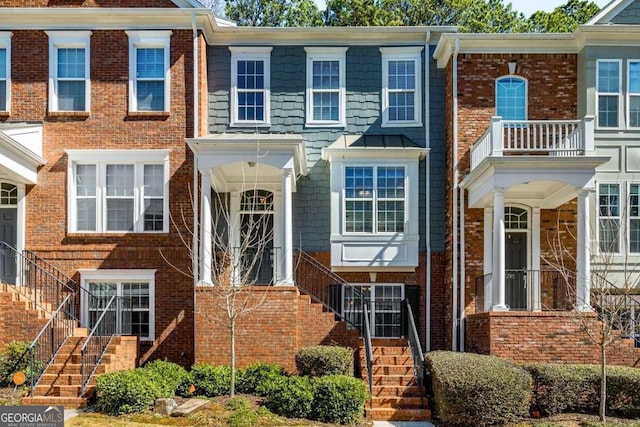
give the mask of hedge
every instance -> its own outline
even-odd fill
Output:
[[[495,424],[504,424],[516,421],[520,418],[528,415],[532,396],[532,380],[530,375],[522,368],[510,362],[491,356],[485,356],[467,353],[441,352],[431,352],[426,357],[427,367],[432,376],[435,408],[437,417],[444,425],[473,426],[485,426]]]
[[[97,378],[96,383],[96,390],[98,398],[96,405],[98,411],[113,415],[117,415],[141,412],[146,410],[151,407],[157,398],[170,397],[163,393],[162,388],[157,384],[147,374],[143,369],[134,369],[136,370],[119,371],[102,375]]]
[[[347,424],[353,424],[360,420],[364,410],[364,405],[367,398],[366,384],[361,380],[351,376],[339,375],[314,378],[313,383],[313,407],[312,418],[321,422]]]
[[[176,395],[186,397],[191,395],[190,387],[193,383],[192,377],[186,369],[175,363],[165,360],[155,360],[144,365],[143,370],[147,375],[161,390],[163,395],[170,397]]]
[[[354,375],[354,354],[352,349],[344,347],[332,346],[311,346],[300,349],[295,355],[295,363],[299,374],[303,376],[309,376],[313,377],[329,375]]]
[[[237,390],[239,393],[254,394],[258,396],[265,397],[270,384],[275,381],[286,375],[284,368],[277,364],[261,363],[257,363],[249,366],[245,369],[238,372],[237,385]]]
[[[309,378],[297,376],[287,377],[283,376],[271,382],[266,392],[265,406],[270,410],[279,415],[287,417],[298,418],[307,418],[311,412],[314,396],[312,386]]]
[[[198,363],[193,366],[191,372],[195,388],[195,395],[203,395],[207,397],[214,397],[228,394],[230,390],[230,368],[227,366],[216,366],[202,363]]]

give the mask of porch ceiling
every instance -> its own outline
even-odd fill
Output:
[[[488,157],[468,175],[464,179],[461,185],[468,190],[468,203],[470,208],[481,208],[493,205],[493,189],[504,189],[506,203],[520,203],[533,207],[548,209],[554,208],[575,198],[581,189],[593,189],[593,182],[596,167],[608,161],[609,157],[595,156],[566,157],[532,156],[502,156],[498,157]]]
[[[32,151],[27,145],[20,142],[18,137],[17,139],[9,135],[9,129],[2,129],[0,132],[0,176],[7,177],[13,181],[25,184],[37,184],[37,172],[38,168],[46,163],[46,159]],[[41,146],[41,126],[34,126],[39,129],[40,143]]]

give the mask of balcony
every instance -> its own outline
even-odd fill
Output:
[[[523,121],[503,120],[499,117],[493,117],[486,131],[470,150],[470,170],[461,185],[469,191],[469,206],[475,208],[492,206],[492,190],[499,188],[505,191],[505,200],[514,203],[521,203],[542,208],[554,208],[576,197],[578,191],[590,185],[597,167],[608,159],[596,156],[594,144],[594,117],[586,117],[581,120],[565,120],[549,121],[545,120]]]

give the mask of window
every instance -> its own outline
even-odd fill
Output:
[[[616,253],[620,252],[620,238],[619,234],[620,228],[620,184],[599,184],[599,194],[598,198],[599,212],[599,247],[602,252],[609,252]]]
[[[170,31],[127,31],[129,38],[129,111],[134,112],[170,112]]]
[[[249,48],[229,47],[232,54],[231,65],[231,125],[263,125],[268,126],[270,122],[270,56],[271,48]]]
[[[7,32],[0,32],[0,111],[10,111],[10,98],[11,76],[11,66],[10,62],[11,52],[11,33]]]
[[[404,233],[405,213],[405,167],[358,167],[346,166],[345,171],[345,218],[344,225],[346,233]]]
[[[629,187],[629,204],[628,208],[629,214],[629,243],[630,247],[629,249],[631,253],[640,253],[640,184],[632,183]]]
[[[90,99],[90,80],[89,76],[90,40],[91,33],[87,31],[79,32],[55,32],[47,32],[49,39],[49,111],[55,112],[60,111],[72,111],[85,112],[89,111]]]
[[[598,126],[604,128],[610,127],[615,128],[619,127],[620,94],[621,70],[621,60],[598,60],[597,65],[597,106]]]
[[[422,126],[421,107],[422,96],[421,91],[421,57],[422,47],[408,47],[406,48],[380,48],[382,55],[383,80],[382,85],[382,107],[382,126]]]
[[[307,55],[307,100],[306,125],[328,125],[345,126],[345,76],[346,48],[310,48],[305,48]]]
[[[70,196],[69,229],[73,232],[168,232],[168,150],[142,151],[68,150],[69,158]]]
[[[82,316],[91,329],[104,312],[108,320],[116,325],[117,333],[124,335],[136,335],[142,340],[154,340],[155,270],[81,270],[82,288],[86,291],[82,295]]]
[[[628,115],[627,121],[629,127],[636,128],[640,128],[640,61],[628,61],[628,96],[627,100],[628,108],[627,107]]]
[[[12,184],[2,182],[4,183],[0,183],[0,206],[13,206],[17,205],[18,201],[18,195],[17,186]]]
[[[496,115],[505,120],[527,120],[527,82],[524,78],[510,76],[499,78],[496,82]]]

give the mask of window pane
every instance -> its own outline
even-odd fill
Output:
[[[138,48],[136,51],[136,57],[137,65],[136,63],[137,79],[145,79],[149,78],[154,79],[164,79],[165,66],[164,63],[164,48]]]
[[[0,79],[6,79],[7,77],[7,71],[6,48],[1,48],[0,51]]]
[[[264,120],[264,94],[261,92],[245,92],[238,94],[238,116],[239,120],[262,121]]]
[[[404,167],[379,167],[378,170],[377,182],[378,190],[378,198],[404,198]]]
[[[77,218],[77,231],[96,231],[96,199],[95,198],[91,199],[78,199],[76,203],[77,203],[77,210],[76,214]]]
[[[414,100],[414,92],[397,92],[389,94],[389,120],[396,121],[411,121],[415,119]]]
[[[134,165],[107,165],[106,170],[107,192],[107,196],[126,197],[133,197],[134,193],[133,189],[134,185]]]
[[[17,186],[7,183],[0,183],[0,205],[16,205],[18,200],[17,195]]]
[[[96,165],[76,165],[75,183],[76,189],[76,203],[77,231],[96,231]]]
[[[600,184],[599,205],[600,216],[613,217],[619,217],[619,184]]]
[[[619,252],[619,220],[610,218],[600,218],[600,231],[599,235],[600,241],[600,250],[603,252],[612,252],[616,253]]]
[[[85,92],[86,86],[84,81],[58,81],[58,110],[63,111],[85,111]]]
[[[66,78],[85,79],[85,48],[58,48],[58,71],[57,78]]]
[[[640,127],[640,96],[629,96],[629,119],[630,121],[629,126],[634,127]]]
[[[313,89],[339,89],[339,61],[313,61]]]
[[[164,165],[144,165],[144,193],[145,197],[163,197],[164,193]]]
[[[134,203],[133,199],[107,199],[106,203],[107,205],[107,231],[133,231],[133,211]]]
[[[619,212],[620,204],[619,196],[620,194],[620,189],[618,184],[599,184],[599,242],[600,250],[604,252],[619,252],[620,248],[620,239],[619,235],[620,229],[620,210]]]
[[[404,232],[404,201],[378,201],[378,232]]]
[[[322,92],[313,94],[313,119],[316,120],[339,121],[339,92]]]
[[[496,82],[496,115],[501,117],[505,120],[526,120],[526,83],[523,79],[511,77],[501,79]]]
[[[345,230],[347,232],[372,232],[373,216],[372,211],[373,201],[346,201],[346,211],[345,215],[346,219]]]
[[[388,85],[389,89],[406,89],[415,90],[415,61],[389,61],[388,78]]]
[[[144,231],[163,231],[163,199],[146,199],[144,202]]]
[[[369,167],[347,167],[345,170],[345,192],[346,198],[369,198],[373,197],[373,168]]]
[[[620,85],[619,79],[620,63],[618,62],[598,62],[598,73],[597,88],[598,92],[611,93],[618,93]]]
[[[6,111],[7,107],[7,100],[6,93],[7,95],[6,87],[7,89],[6,81],[1,81],[0,79],[0,111]]]
[[[640,62],[629,62],[629,93],[640,93]]]
[[[618,127],[618,96],[614,95],[606,96],[600,95],[598,101],[598,126],[603,127]]]
[[[165,88],[164,81],[138,81],[136,92],[137,106],[139,111],[164,111],[164,105],[165,101],[164,90]]]
[[[264,89],[264,61],[238,61],[237,89]]]
[[[636,253],[640,253],[640,184],[630,184],[629,205],[629,213],[630,221],[629,225],[630,229],[629,232],[630,252]]]

